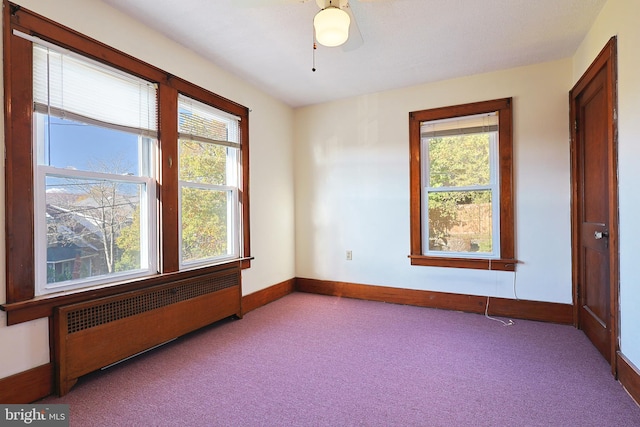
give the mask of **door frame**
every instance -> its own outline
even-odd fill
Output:
[[[610,294],[610,318],[607,323],[610,327],[610,349],[611,371],[615,377],[617,372],[616,361],[616,355],[619,348],[619,305],[618,301],[619,287],[619,240],[618,213],[617,140],[617,39],[614,35],[608,42],[569,93],[570,109],[570,117],[571,189],[572,267],[573,317],[575,327],[580,327],[579,308],[579,285],[581,267],[580,262],[580,231],[579,226],[580,214],[579,209],[581,200],[579,180],[580,176],[578,168],[580,164],[577,136],[577,97],[589,83],[602,69],[606,67],[607,113],[607,159],[608,169],[607,184],[609,192],[608,202],[609,224],[609,252],[610,270],[609,274]]]

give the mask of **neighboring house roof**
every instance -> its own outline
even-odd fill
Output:
[[[73,224],[67,220],[67,223],[57,223],[57,231],[62,238],[60,244],[48,247],[47,252],[47,259],[52,261],[57,260],[73,259],[77,256],[79,251],[91,252],[98,253],[98,248],[86,239],[90,236],[99,241],[102,237],[102,233],[98,227],[84,217],[67,209],[52,205],[46,204],[46,210],[47,222],[52,221],[64,215],[70,218]],[[80,226],[83,230],[75,230],[70,227]]]

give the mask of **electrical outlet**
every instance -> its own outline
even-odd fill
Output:
[[[352,252],[351,250],[347,250],[346,253],[346,260],[352,260]]]

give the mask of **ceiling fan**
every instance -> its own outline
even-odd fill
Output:
[[[335,47],[343,45],[351,38],[358,38],[362,45],[362,37],[350,7],[347,0],[315,0],[320,10],[316,14],[313,21],[315,38],[319,44],[329,47]]]
[[[348,51],[353,50],[361,46],[364,42],[359,28],[349,3],[355,0],[314,0],[320,10],[316,14],[314,18],[314,36],[316,41],[323,46],[332,47],[336,47],[341,46],[344,51]],[[238,1],[246,7],[272,6],[284,4],[305,3],[310,0],[240,0]],[[382,0],[357,0],[361,2],[367,2],[380,1]]]

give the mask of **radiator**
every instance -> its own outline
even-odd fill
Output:
[[[186,279],[141,290],[124,293],[81,303],[58,307],[54,310],[53,323],[53,336],[57,395],[66,395],[81,376],[156,346],[204,326],[233,315],[241,316],[241,276],[239,267],[230,272],[226,271]]]

